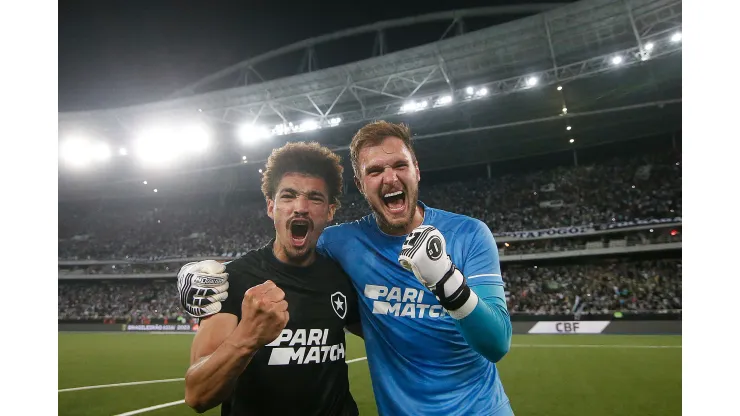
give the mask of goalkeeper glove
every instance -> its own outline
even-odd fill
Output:
[[[478,297],[467,285],[464,277],[460,271],[453,263],[446,251],[446,241],[440,231],[433,226],[423,225],[413,230],[408,236],[403,245],[398,260],[402,267],[412,272],[417,279],[434,294],[439,302],[450,314],[455,319],[462,319],[471,313],[475,308],[478,302]]]
[[[192,316],[196,318],[203,318],[218,313],[222,307],[221,302],[228,298],[228,273],[225,273],[225,265],[213,260],[206,260],[199,262],[192,262],[185,265],[179,271],[177,285],[181,307]]]

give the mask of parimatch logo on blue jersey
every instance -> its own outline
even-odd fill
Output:
[[[412,288],[388,287],[380,285],[365,284],[364,296],[373,300],[373,307],[372,311],[374,314],[389,315],[401,317],[418,318],[439,318],[447,314],[446,310],[439,304],[431,305],[422,303],[425,293],[423,290]]]

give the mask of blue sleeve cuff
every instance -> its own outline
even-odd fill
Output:
[[[494,363],[500,361],[510,349],[512,332],[511,323],[506,304],[504,288],[499,285],[483,284],[471,288],[479,298],[479,302],[473,311],[466,317],[455,323],[468,343],[473,349]]]

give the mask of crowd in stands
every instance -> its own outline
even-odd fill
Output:
[[[503,273],[509,297],[510,313],[547,314],[590,314],[609,313],[614,311],[627,312],[667,312],[681,309],[682,285],[681,260],[652,260],[650,261],[617,261],[605,264],[585,264],[541,267],[519,265],[505,268]]]
[[[147,202],[111,201],[59,203],[59,275],[115,275],[157,273],[169,275],[169,279],[86,280],[59,280],[59,320],[115,319],[141,324],[153,319],[185,320],[188,316],[179,309],[174,276],[186,257],[234,257],[268,242],[274,234],[272,223],[265,213],[264,200],[256,194],[233,194],[226,198],[212,195],[190,198],[186,203],[165,198]],[[463,182],[421,183],[420,199],[431,206],[484,220],[494,233],[523,231],[572,226],[596,225],[635,220],[674,218],[681,216],[681,163],[676,154],[665,153],[614,160],[594,165],[562,167],[530,173],[473,179]],[[681,308],[681,263],[677,260],[633,260],[590,262],[580,261],[576,264],[536,266],[531,263],[501,263],[511,314],[591,314],[609,312],[671,311]],[[522,241],[501,239],[498,244],[501,255],[523,254],[583,249],[600,241],[605,247],[616,239],[622,239],[627,246],[681,241],[680,227],[655,227],[655,230],[579,237]],[[371,211],[360,194],[351,193],[342,197],[342,207],[335,218],[337,223],[358,219]],[[100,265],[63,264],[61,260],[123,260],[132,262]],[[169,260],[146,264],[137,260]]]
[[[589,314],[621,312],[668,311],[681,309],[681,260],[651,260],[647,261],[619,261],[590,264],[573,264],[560,266],[502,265],[509,303],[511,314]],[[122,281],[59,281],[58,298],[58,316],[60,320],[119,319],[138,324],[153,319],[182,319],[188,317],[179,309],[175,279],[161,280],[142,279]]]
[[[677,156],[670,153],[613,160],[590,166],[570,166],[524,174],[511,174],[488,179],[482,178],[469,181],[420,186],[420,199],[430,206],[468,215],[486,222],[494,233],[616,222],[638,219],[681,217],[681,166]],[[59,258],[75,260],[86,259],[143,259],[223,255],[242,252],[265,244],[274,234],[271,222],[265,213],[264,201],[256,194],[241,197],[235,196],[226,204],[217,197],[194,198],[186,204],[162,200],[160,205],[155,207],[123,202],[92,204],[88,202],[59,204]],[[366,203],[358,193],[344,195],[336,222],[355,220],[370,212]]]

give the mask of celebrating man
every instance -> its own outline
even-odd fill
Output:
[[[221,415],[318,415],[354,416],[359,412],[349,390],[344,327],[358,323],[356,295],[346,275],[335,263],[316,253],[315,247],[320,234],[333,217],[342,188],[342,168],[336,155],[315,143],[292,143],[274,151],[268,160],[262,183],[262,190],[267,202],[267,212],[275,227],[275,239],[264,247],[250,252],[225,266],[212,260],[188,264],[181,269],[178,280],[181,297],[191,315],[204,317],[191,348],[191,365],[186,374],[186,403],[201,413],[222,403]]]

